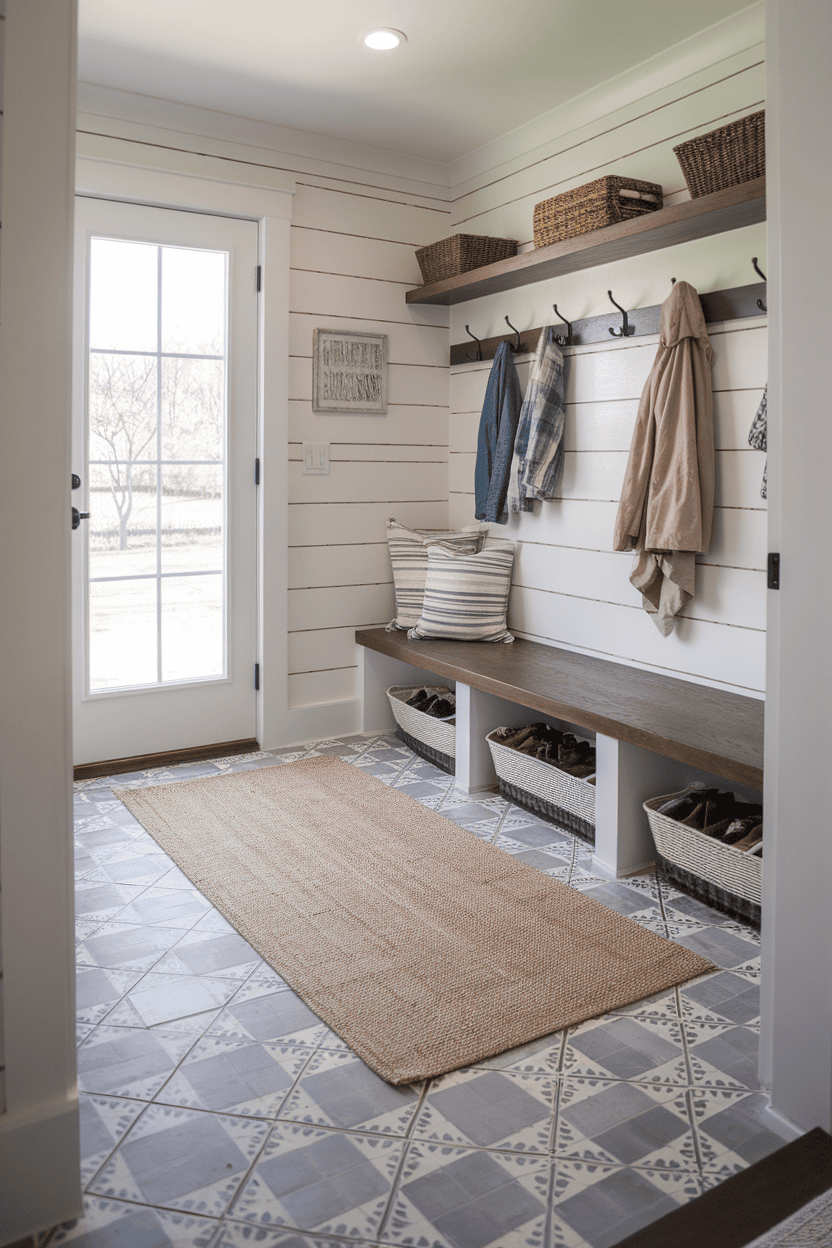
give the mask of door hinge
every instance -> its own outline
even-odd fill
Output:
[[[255,475],[254,477],[255,485],[260,485],[260,461],[259,457],[255,459]]]
[[[768,554],[767,567],[767,588],[774,589],[780,590],[780,556],[779,552],[772,552]]]
[[[259,292],[261,291],[262,278],[262,266],[257,264],[256,269],[256,291]]]
[[[260,689],[260,667],[259,663],[255,663],[254,668],[254,687],[256,691]]]

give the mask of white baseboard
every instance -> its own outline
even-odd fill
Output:
[[[605,878],[610,879],[626,878],[641,873],[654,867],[654,863],[652,860],[620,870],[615,869],[594,855],[591,862],[593,872]]]
[[[805,1130],[797,1125],[774,1109],[770,1102],[763,1111],[771,1129],[783,1138],[785,1142],[790,1142],[805,1134]]]
[[[289,709],[287,719],[287,745],[304,744],[333,737],[355,734],[361,732],[361,705],[358,698],[330,703],[318,704]]]

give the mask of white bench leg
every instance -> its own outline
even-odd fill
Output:
[[[649,798],[681,790],[693,781],[700,780],[725,788],[735,787],[685,764],[599,733],[596,742],[596,836],[593,871],[613,878],[635,873],[653,863],[655,851],[642,803]]]
[[[361,723],[363,732],[380,732],[395,731],[396,723],[392,713],[386,691],[391,686],[454,684],[403,661],[372,650],[368,647],[358,645],[359,657],[359,685],[363,693]]]
[[[534,712],[486,692],[458,683],[456,689],[456,788],[467,794],[473,794],[494,787],[497,781],[486,736],[496,727],[521,725],[534,720]]]

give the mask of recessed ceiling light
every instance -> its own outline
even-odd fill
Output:
[[[401,31],[391,28],[377,28],[369,31],[360,37],[366,46],[374,50],[391,50],[406,42],[408,37]]]

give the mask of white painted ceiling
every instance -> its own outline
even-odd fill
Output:
[[[79,76],[82,80],[440,161],[450,161],[600,84],[748,6],[745,0],[230,0],[80,0]],[[374,26],[393,26],[408,34],[407,45],[390,53],[371,52],[358,41],[360,33]]]

